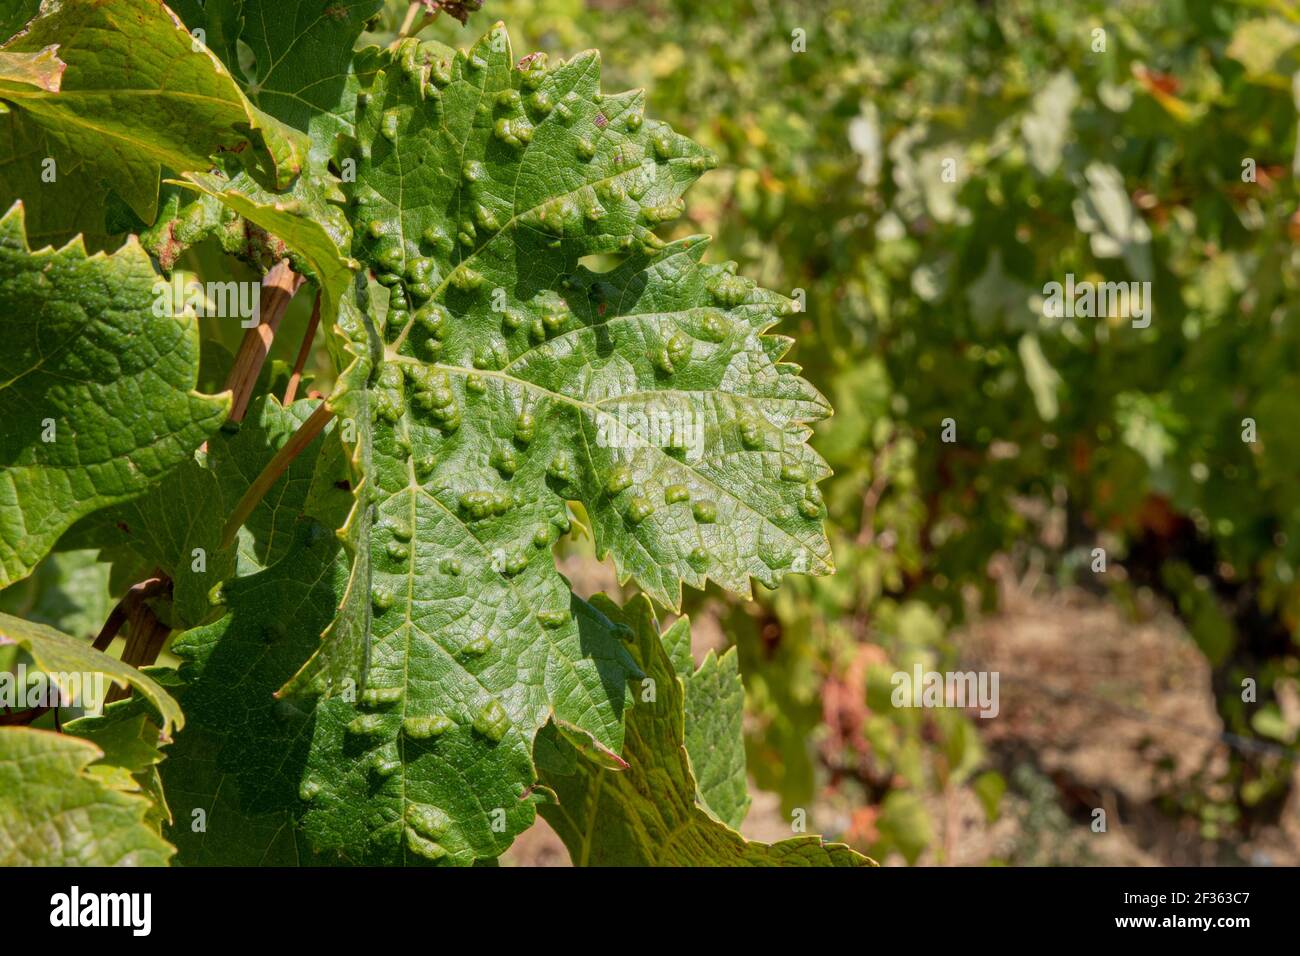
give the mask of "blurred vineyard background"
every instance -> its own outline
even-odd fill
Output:
[[[746,603],[714,591],[687,594],[698,651],[737,644],[747,693],[746,739],[755,800],[745,832],[768,839],[789,835],[792,816],[889,864],[1300,863],[1300,581],[1300,213],[1297,209],[1300,6],[1280,0],[1245,3],[977,0],[488,0],[465,28],[444,16],[420,35],[463,46],[499,18],[509,25],[517,54],[601,49],[606,88],[646,87],[649,112],[716,151],[721,163],[688,196],[687,214],[665,233],[715,235],[709,255],[786,294],[806,296],[806,310],[780,329],[798,341],[790,356],[837,408],[813,442],[836,472],[823,486],[838,575],[792,578]],[[0,598],[0,608],[93,635],[120,587],[91,553],[69,552]],[[894,709],[889,676],[918,664],[929,670],[993,669],[1001,674],[1001,712],[990,720],[956,709]],[[1070,274],[1095,281],[1150,280],[1154,301],[1150,327],[1135,329],[1129,316],[1045,318],[1042,288]],[[581,540],[570,545],[564,568],[582,593],[619,588]],[[311,305],[298,297],[264,375],[286,375]],[[515,862],[562,862],[566,854],[541,828],[510,851]],[[408,4],[393,0],[364,42],[391,41]],[[220,250],[197,248],[183,264],[196,271]],[[1092,831],[1095,809],[1106,810],[1107,832]],[[944,420],[953,420],[956,442],[940,441]]]

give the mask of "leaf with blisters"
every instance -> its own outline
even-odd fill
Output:
[[[70,525],[85,514],[132,498],[182,462],[221,425],[229,412],[229,395],[209,396],[195,392],[199,356],[198,327],[193,316],[154,315],[156,275],[145,255],[134,242],[110,256],[87,256],[77,241],[59,250],[28,251],[24,234],[22,206],[15,206],[0,221],[0,311],[9,317],[9,342],[0,361],[0,417],[5,421],[0,448],[0,588],[27,575]]]
[[[771,844],[749,841],[710,814],[700,803],[686,732],[686,689],[664,645],[681,639],[680,630],[662,639],[652,606],[643,596],[621,611],[601,595],[592,601],[633,631],[632,652],[654,686],[654,695],[640,695],[628,715],[625,748],[626,770],[612,771],[576,751],[550,726],[537,740],[540,781],[554,792],[559,802],[542,804],[538,810],[564,841],[575,864],[598,866],[865,866],[873,863],[844,844],[824,844],[818,836],[801,836]],[[690,627],[684,618],[673,629]]]
[[[411,40],[396,49],[391,66],[376,76],[357,127],[357,181],[347,185],[357,226],[354,251],[390,290],[386,362],[377,397],[377,441],[439,464],[413,477],[447,509],[479,522],[502,517],[523,503],[543,521],[562,520],[565,499],[581,500],[592,520],[600,555],[612,553],[622,578],[632,577],[656,599],[678,607],[682,580],[701,588],[708,578],[747,595],[751,576],[773,587],[788,570],[822,573],[832,570],[817,482],[830,472],[806,443],[810,422],[828,414],[826,401],[781,358],[790,341],[764,334],[793,304],[735,274],[734,267],[701,264],[706,241],[698,237],[664,246],[651,228],[682,209],[681,194],[713,161],[704,150],[660,124],[643,120],[643,93],[603,94],[598,87],[599,57],[589,52],[548,70],[541,55],[516,68],[500,25],[467,52],[451,58]],[[631,253],[613,272],[595,274],[577,261],[595,252]]]

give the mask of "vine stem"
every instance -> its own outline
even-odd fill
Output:
[[[279,262],[267,272],[262,281],[259,324],[245,332],[226,384],[233,393],[230,421],[240,423],[246,413],[256,381],[268,354],[274,336],[290,302],[304,281],[303,277],[294,272],[287,259]]]
[[[295,432],[250,485],[232,512],[223,528],[221,546],[223,550],[233,544],[238,531],[267,492],[293,461],[323,429],[333,415],[323,401],[312,414]]]
[[[320,319],[320,297],[319,292],[315,299],[307,328],[288,383],[286,387],[282,404],[287,407],[293,402],[301,379],[302,372],[311,349]]]
[[[407,36],[423,4],[418,0],[413,0],[408,4],[408,8],[397,34],[398,39]]]

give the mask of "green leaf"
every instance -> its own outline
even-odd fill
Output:
[[[181,659],[182,699],[190,722],[163,767],[164,779],[178,822],[171,834],[183,862],[259,862],[267,854],[281,862],[298,862],[294,822],[303,808],[299,790],[316,719],[314,704],[276,698],[276,692],[317,648],[320,633],[330,623],[347,583],[351,564],[328,528],[309,519],[293,524],[291,545],[282,557],[263,571],[231,581],[223,591],[228,614],[212,624],[182,633],[174,642],[173,651]],[[203,810],[211,835],[189,830],[194,810]]]
[[[254,105],[289,125],[310,134],[313,158],[331,155],[338,135],[351,132],[360,83],[354,68],[353,48],[367,20],[383,7],[382,0],[243,0],[241,38],[251,50],[255,61],[245,91]]]
[[[160,830],[163,824],[172,822],[165,796],[159,766],[164,756],[159,744],[166,742],[154,717],[128,699],[109,706],[102,715],[75,720],[64,727],[64,732],[89,741],[101,749],[103,756],[89,768],[88,773],[104,776],[118,790],[144,793],[152,803],[147,820]]]
[[[62,245],[79,234],[90,252],[113,246],[115,230],[106,223],[107,205],[105,191],[93,169],[76,158],[62,159],[55,169],[58,179],[53,183],[43,180],[55,151],[44,130],[22,111],[8,108],[0,101],[0,209],[7,209],[21,199],[27,211],[27,234],[32,246]]]
[[[829,569],[815,482],[828,471],[806,444],[807,422],[825,414],[825,401],[780,358],[790,342],[763,334],[786,304],[721,267],[700,266],[700,239],[663,247],[649,226],[680,212],[679,195],[710,162],[704,151],[660,125],[643,123],[641,94],[601,95],[594,53],[547,72],[539,56],[517,70],[500,25],[465,55],[406,41],[375,76],[357,127],[355,184],[343,184],[361,225],[353,250],[391,290],[386,315],[388,347],[373,395],[372,653],[367,702],[322,705],[305,785],[313,801],[304,823],[316,849],[371,863],[431,859],[462,863],[497,855],[532,818],[532,740],[549,718],[600,763],[618,766],[627,678],[637,672],[608,620],[575,598],[556,570],[549,546],[569,528],[565,499],[583,501],[605,551],[663,600],[678,602],[682,577],[701,587],[708,575],[746,593],[750,573],[774,585],[784,569]],[[681,441],[666,449],[647,438],[647,413],[663,408],[700,424],[695,458]],[[637,251],[611,274],[579,268],[579,256],[599,252]]]
[[[231,547],[221,548],[223,525],[250,485],[320,403],[306,398],[284,408],[274,395],[255,398],[237,433],[219,432],[209,440],[207,450],[173,470],[145,494],[125,504],[95,513],[69,532],[62,544],[93,545],[117,553],[127,547],[149,566],[158,566],[173,582],[173,624],[179,628],[193,627],[213,616],[212,589],[231,576],[252,574],[281,559],[291,545],[293,525],[305,511],[333,528],[342,525],[351,507],[352,495],[335,486],[349,477],[345,452],[333,428],[315,439],[299,454],[256,505]]]
[[[20,30],[38,11],[40,4],[40,0],[6,0],[0,7],[0,42],[7,40]]]
[[[58,93],[25,84],[23,72],[0,71],[0,97],[12,103],[48,134],[56,159],[78,161],[111,186],[144,222],[152,222],[156,211],[160,168],[165,166],[178,172],[208,169],[215,154],[231,154],[281,188],[287,187],[305,165],[305,139],[252,107],[226,69],[205,49],[195,43],[174,15],[156,0],[117,0],[111,3],[70,3],[51,6],[5,45],[5,54],[36,53],[57,44],[59,58],[67,64]]]
[[[737,653],[733,647],[720,657],[709,651],[697,671],[691,664],[685,672],[676,670],[685,687],[685,745],[698,786],[701,805],[720,821],[733,829],[739,829],[751,803],[747,789],[746,762],[743,734],[744,689],[740,678]],[[679,631],[689,636],[689,621],[682,617],[663,635],[666,645],[671,633]]]
[[[597,55],[590,52],[548,71],[539,56],[517,70],[501,26],[450,62],[411,42],[399,48],[396,64],[376,77],[359,130],[357,181],[351,189],[358,224],[356,252],[393,289],[387,321],[388,355],[377,398],[376,447],[380,454],[437,463],[414,477],[443,507],[486,529],[517,523],[515,502],[542,522],[562,519],[565,499],[581,500],[592,519],[600,556],[612,552],[621,578],[632,577],[656,599],[678,607],[682,580],[701,588],[708,578],[746,595],[751,575],[773,587],[788,569],[825,573],[831,569],[816,482],[830,472],[806,443],[808,424],[829,411],[823,398],[781,358],[791,341],[763,334],[792,304],[721,267],[700,265],[706,242],[698,237],[663,246],[649,227],[681,212],[680,194],[712,161],[701,148],[642,116],[643,93],[600,94]],[[634,253],[611,272],[597,274],[577,264],[582,255],[622,250]],[[492,543],[508,552],[525,544],[517,539]]]
[[[57,56],[56,47],[52,45],[36,52],[8,52],[0,49],[0,75],[4,80],[28,84],[49,92],[58,92],[62,75],[66,65]]]
[[[0,362],[0,415],[6,423],[0,444],[0,588],[26,576],[73,521],[98,509],[131,499],[184,460],[221,425],[229,411],[229,395],[207,396],[194,391],[198,370],[198,330],[195,318],[154,315],[156,276],[145,253],[133,242],[111,256],[88,257],[77,241],[59,250],[28,251],[22,209],[19,204],[0,219],[0,311],[9,316],[10,342]]]
[[[621,771],[609,770],[577,752],[549,727],[538,739],[538,761],[542,783],[554,791],[559,802],[540,805],[540,813],[562,838],[576,864],[599,866],[774,866],[869,866],[872,862],[843,844],[823,844],[817,836],[797,837],[770,845],[749,841],[710,814],[699,802],[692,755],[688,756],[685,722],[686,689],[664,646],[679,641],[680,632],[661,639],[651,603],[640,597],[621,612],[601,595],[594,603],[634,631],[633,654],[652,684],[644,682],[627,719],[626,743],[623,753],[629,768]],[[684,618],[673,629],[690,627]]]
[[[110,591],[110,566],[100,561],[94,549],[53,552],[38,565],[33,574],[0,593],[0,612],[45,624],[75,636],[90,640],[98,633],[114,604]]]
[[[339,375],[326,403],[342,424],[338,431],[347,456],[355,505],[338,533],[348,554],[352,556],[352,573],[335,617],[323,635],[320,651],[282,689],[287,694],[330,694],[346,679],[362,682],[370,631],[371,531],[371,394],[367,386],[379,357],[377,333],[369,316],[364,283],[353,274],[358,264],[344,254],[352,232],[339,210],[326,202],[337,194],[334,178],[314,171],[300,178],[288,196],[264,191],[243,174],[229,181],[216,176],[191,174],[185,184],[200,191],[202,199],[215,199],[246,221],[266,230],[286,247],[297,268],[314,278],[319,288],[326,344]]]
[[[90,742],[52,732],[27,728],[0,728],[0,866],[74,866],[165,865],[174,851],[145,820],[151,805],[149,799],[116,790],[87,768],[102,755],[100,749]]]
[[[184,723],[184,716],[176,703],[158,684],[138,670],[96,649],[89,644],[47,626],[0,613],[0,646],[15,644],[30,655],[36,668],[52,679],[66,692],[71,686],[66,676],[87,673],[101,673],[119,687],[132,687],[145,696],[160,711],[163,734],[169,734],[172,726],[181,727]]]

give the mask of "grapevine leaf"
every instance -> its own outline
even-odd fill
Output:
[[[56,168],[57,180],[53,183],[43,180],[54,151],[44,130],[22,111],[8,108],[0,101],[0,209],[9,209],[16,201],[23,200],[27,213],[27,233],[32,246],[61,245],[80,234],[88,250],[95,251],[111,247],[115,229],[110,229],[106,221],[106,201],[105,192],[93,170],[74,156],[59,162]]]
[[[75,636],[90,640],[96,635],[113,607],[110,586],[110,566],[100,561],[95,551],[87,549],[54,552],[47,556],[31,575],[0,593],[0,612],[45,624]]]
[[[790,340],[763,334],[792,304],[721,267],[700,264],[706,243],[698,237],[663,246],[649,227],[681,213],[681,194],[712,161],[700,147],[641,116],[643,93],[600,94],[597,55],[590,52],[548,71],[538,55],[516,69],[500,24],[468,51],[448,60],[412,41],[400,46],[390,67],[375,77],[358,130],[357,181],[350,189],[358,224],[356,252],[392,290],[387,320],[388,365],[381,374],[375,447],[435,465],[411,473],[442,508],[487,529],[515,522],[492,520],[520,502],[542,520],[563,514],[565,499],[581,500],[593,520],[599,556],[612,552],[622,579],[633,578],[657,600],[678,607],[682,580],[701,588],[707,578],[747,595],[751,575],[774,587],[786,570],[826,573],[831,567],[816,482],[830,472],[806,443],[809,422],[827,414],[826,401],[781,358]],[[632,251],[611,273],[595,273],[577,264],[584,254]]]
[[[86,643],[47,626],[0,613],[0,646],[14,644],[31,656],[36,668],[64,692],[70,694],[74,688],[70,679],[74,674],[97,673],[105,675],[112,683],[122,687],[132,687],[149,699],[160,713],[163,733],[169,734],[172,726],[181,727],[184,723],[184,716],[176,703],[158,684],[138,670],[98,650]]]
[[[817,836],[798,837],[769,845],[748,841],[709,814],[699,803],[685,732],[685,687],[666,651],[651,604],[642,596],[621,611],[601,596],[595,600],[609,614],[634,630],[633,653],[652,684],[642,683],[643,692],[628,715],[624,756],[630,766],[624,771],[611,771],[577,752],[550,726],[538,739],[538,764],[542,783],[554,791],[559,802],[540,806],[540,813],[556,830],[578,865],[737,866],[869,866],[872,862],[843,844],[823,844]],[[689,627],[684,618],[673,627]],[[669,641],[677,641],[681,634],[670,634]]]
[[[206,744],[201,749],[180,735],[184,759],[174,765],[171,757],[163,768],[169,794],[179,785],[184,797],[174,797],[179,820],[201,807],[211,823],[221,825],[233,836],[228,820],[217,819],[223,811],[259,822],[253,832],[275,832],[288,825],[303,807],[298,792],[317,716],[313,703],[276,699],[276,690],[291,678],[317,647],[320,632],[330,623],[349,578],[350,564],[329,528],[308,518],[294,523],[290,548],[281,558],[261,572],[229,582],[224,589],[227,614],[216,622],[179,635],[172,649],[181,660],[182,698],[191,725]],[[173,834],[184,860],[200,849],[181,832]],[[256,837],[249,851],[264,852],[276,844]]]
[[[0,6],[0,42],[7,40],[22,29],[38,12],[40,0],[7,0],[4,4]]]
[[[353,48],[367,20],[383,7],[382,0],[243,0],[241,38],[254,53],[253,74],[245,88],[249,99],[262,110],[293,127],[310,134],[313,158],[328,157],[339,134],[351,132],[360,82],[354,70]]]
[[[251,106],[232,77],[214,56],[195,42],[177,19],[159,0],[116,0],[112,3],[69,3],[50,6],[20,34],[5,43],[5,54],[37,53],[57,44],[59,58],[67,64],[58,93],[23,83],[24,74],[0,70],[0,95],[46,131],[59,159],[76,159],[113,187],[141,219],[152,223],[156,210],[160,169],[164,166],[179,172],[209,168],[212,155],[232,154],[283,189],[299,174],[305,160],[306,139]]]
[[[290,807],[255,809],[242,803],[237,769],[221,756],[228,728],[221,724],[209,726],[210,714],[203,710],[195,715],[188,696],[190,689],[171,668],[151,667],[147,672],[176,698],[187,711],[187,725],[167,747],[166,758],[158,768],[160,785],[165,789],[171,818],[164,820],[164,834],[176,847],[175,863],[182,865],[231,866],[296,866],[313,861],[295,827]],[[139,696],[109,706],[104,719],[126,722],[144,716],[156,723],[158,716]],[[256,691],[243,673],[233,675],[219,667],[214,670],[213,681],[233,676],[243,690]],[[290,742],[270,738],[263,730],[257,740],[272,743],[281,755],[289,751]],[[306,627],[298,633],[306,648],[316,636]],[[257,711],[264,703],[251,696],[245,702]],[[263,693],[268,693],[274,682],[258,685]],[[68,726],[75,733],[85,722],[78,722]]]
[[[689,664],[685,672],[676,671],[684,684],[685,728],[685,744],[698,785],[701,805],[720,821],[733,829],[739,829],[751,802],[747,790],[746,765],[742,726],[743,718],[744,690],[739,674],[737,653],[733,647],[720,657],[710,651],[697,670]],[[689,633],[689,624],[683,617],[667,633],[677,631]]]
[[[102,755],[100,749],[90,742],[50,731],[13,727],[0,729],[0,866],[71,866],[166,865],[174,851],[146,820],[151,804],[147,798],[115,789],[87,768]]]
[[[367,301],[361,280],[352,274],[357,264],[341,252],[350,240],[350,230],[336,208],[325,204],[333,185],[301,191],[296,199],[269,194],[243,176],[227,182],[213,176],[191,175],[186,183],[281,240],[303,270],[315,278],[320,291],[326,343],[339,375],[326,403],[342,424],[338,431],[347,454],[354,505],[338,533],[352,562],[349,584],[340,597],[338,612],[323,635],[320,651],[281,690],[286,695],[333,693],[344,679],[363,682],[370,627],[371,533],[370,487],[371,421],[369,381],[379,357],[377,334],[367,313]]]
[[[103,756],[87,771],[113,781],[116,789],[140,792],[149,797],[152,805],[146,819],[159,830],[163,824],[172,822],[165,796],[159,766],[164,757],[160,743],[166,742],[154,717],[126,699],[109,706],[102,715],[80,718],[63,727],[66,733],[89,741],[101,749]]]
[[[62,75],[66,65],[57,56],[57,47],[52,45],[36,52],[9,52],[0,50],[0,75],[4,80],[32,85],[47,92],[58,92]]]
[[[173,582],[173,624],[179,628],[192,627],[212,616],[211,590],[232,574],[250,575],[283,557],[291,544],[293,525],[304,511],[333,526],[342,525],[351,504],[351,495],[334,486],[348,477],[346,455],[333,429],[314,439],[293,461],[259,501],[230,547],[221,548],[223,525],[251,483],[317,407],[319,400],[300,400],[286,408],[272,395],[254,400],[238,433],[219,433],[209,440],[207,451],[173,470],[147,493],[122,505],[97,512],[69,532],[62,545],[92,545],[115,552],[127,547],[149,566],[158,566]]]
[[[110,256],[87,256],[79,243],[30,253],[24,234],[23,207],[18,204],[0,220],[0,310],[10,317],[10,344],[0,362],[0,415],[6,423],[0,444],[0,588],[27,575],[73,521],[100,508],[131,499],[184,460],[221,425],[229,411],[229,395],[209,396],[194,392],[198,369],[198,330],[195,318],[154,315],[156,276],[147,257],[134,241]]]

